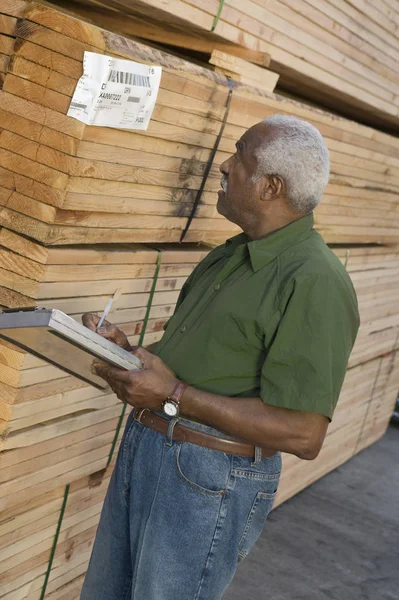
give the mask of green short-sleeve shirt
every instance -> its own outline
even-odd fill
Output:
[[[232,397],[261,397],[264,402],[270,405],[322,414],[331,419],[338,399],[350,355],[359,326],[359,316],[355,291],[345,268],[313,228],[313,215],[308,215],[260,240],[249,241],[245,234],[238,235],[212,251],[196,268],[183,286],[174,315],[167,323],[164,334],[155,351],[182,380],[200,389]]]

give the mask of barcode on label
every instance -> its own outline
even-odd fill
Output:
[[[114,70],[111,70],[109,74],[108,81],[110,82],[119,83],[144,87],[151,87],[150,80],[149,76],[145,76],[136,74],[130,72],[126,72]]]
[[[87,107],[87,105],[82,104],[75,102],[71,102],[70,106],[74,108],[77,108],[85,110]]]
[[[140,102],[140,98],[138,97],[133,97],[129,96],[127,100],[129,102],[138,103]]]

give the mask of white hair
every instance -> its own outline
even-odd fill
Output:
[[[277,114],[267,118],[263,122],[278,130],[277,134],[273,139],[262,144],[256,149],[255,154],[258,161],[258,168],[253,178],[254,182],[264,175],[278,175],[284,180],[286,188],[286,197],[292,208],[299,213],[310,213],[320,202],[329,178],[329,152],[323,138],[318,129],[307,122],[296,117]]]

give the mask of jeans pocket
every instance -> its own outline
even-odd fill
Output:
[[[231,466],[229,456],[221,452],[205,448],[188,443],[182,443],[177,447],[176,456],[176,464],[179,475],[182,480],[193,489],[205,495],[219,497],[224,494],[228,482]]]
[[[264,527],[268,515],[272,508],[276,492],[272,493],[258,492],[254,500],[248,515],[244,529],[240,541],[238,551],[238,561],[244,559],[249,553],[255,543],[258,539]]]

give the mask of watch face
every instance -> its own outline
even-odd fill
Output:
[[[164,405],[164,412],[169,416],[176,416],[178,411],[177,408],[177,407],[174,403],[170,402],[165,402]]]

